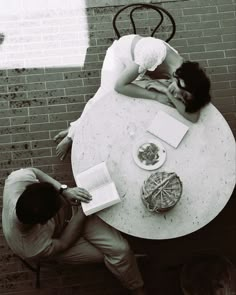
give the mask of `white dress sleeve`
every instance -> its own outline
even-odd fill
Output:
[[[80,118],[79,118],[75,121],[70,123],[70,124],[67,136],[68,137],[73,141],[75,135],[77,124],[79,124]]]
[[[138,42],[135,47],[134,52],[134,60],[137,65],[139,65],[139,74],[144,75],[147,70],[150,71],[154,71],[158,65],[160,65],[164,60],[166,58],[167,50],[165,43],[163,40],[157,39],[153,37],[145,37],[138,41]]]

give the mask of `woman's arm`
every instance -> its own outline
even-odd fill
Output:
[[[137,64],[133,63],[123,71],[121,75],[118,79],[115,85],[115,89],[118,93],[132,97],[138,98],[151,99],[156,100],[157,98],[157,93],[154,91],[150,91],[132,83],[138,76],[139,75],[138,70],[139,66]]]
[[[189,113],[185,111],[186,107],[184,103],[179,99],[174,97],[168,90],[166,93],[166,94],[170,100],[175,106],[179,113],[186,119],[192,122],[192,123],[196,123],[198,120],[201,112]]]
[[[157,91],[153,91],[142,88],[136,84],[132,84],[133,81],[137,78],[138,74],[138,70],[139,66],[137,64],[133,63],[123,71],[122,74],[115,84],[115,89],[117,92],[131,97],[142,98],[157,100],[158,102],[158,97],[159,93]],[[185,106],[183,102],[177,99],[172,95],[170,93],[167,88],[163,87],[163,93],[165,93],[168,97],[170,101],[174,104],[180,114],[185,118],[190,121],[194,123],[198,121],[199,116],[199,112],[193,113],[187,113],[185,110]]]
[[[169,92],[168,87],[164,85],[161,81],[162,80],[154,80],[156,81],[151,81],[147,84],[147,88],[150,89],[154,89],[159,92],[165,94],[168,99],[176,108],[181,115],[188,120],[194,123],[198,121],[200,113],[198,112],[193,113],[189,113],[185,111],[186,107],[184,103],[181,99],[176,98]]]

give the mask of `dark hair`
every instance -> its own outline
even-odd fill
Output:
[[[16,214],[19,220],[24,224],[35,224],[39,223],[43,224],[53,217],[59,209],[61,205],[61,201],[57,190],[53,186],[52,184],[44,182],[36,183],[28,185],[25,190],[20,196],[16,204]]]
[[[214,254],[200,254],[192,257],[189,262],[185,264],[182,270],[180,280],[181,278],[181,285],[182,289],[190,295],[215,295],[219,293],[216,292],[220,290],[223,292],[219,294],[230,295],[235,294],[230,292],[235,292],[233,285],[233,274],[235,269],[232,263],[225,257]]]
[[[210,102],[211,98],[210,93],[210,81],[205,72],[199,65],[200,64],[196,62],[186,61],[176,70],[175,75],[180,78],[184,80],[185,84],[185,89],[192,94],[193,98],[190,100],[186,101],[186,112],[193,113],[199,110],[203,107]]]

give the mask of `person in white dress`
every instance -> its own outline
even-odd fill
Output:
[[[164,41],[153,37],[143,37],[133,34],[124,36],[117,40],[108,48],[103,64],[101,74],[101,86],[95,95],[86,105],[82,115],[92,106],[94,102],[102,98],[108,91],[114,91],[127,96],[138,98],[155,100],[168,105],[174,106],[181,115],[192,122],[197,122],[200,113],[200,109],[210,102],[210,81],[204,71],[197,62],[185,61],[174,48]],[[60,159],[64,159],[72,143],[77,124],[79,124],[80,118],[72,123],[69,129],[63,131],[56,135],[54,139],[58,142],[56,153]]]

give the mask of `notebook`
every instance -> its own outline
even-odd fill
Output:
[[[189,128],[188,126],[173,117],[166,113],[162,111],[158,111],[157,115],[155,117],[147,129],[149,132],[166,142],[175,148],[177,148],[181,141],[185,135]]]

